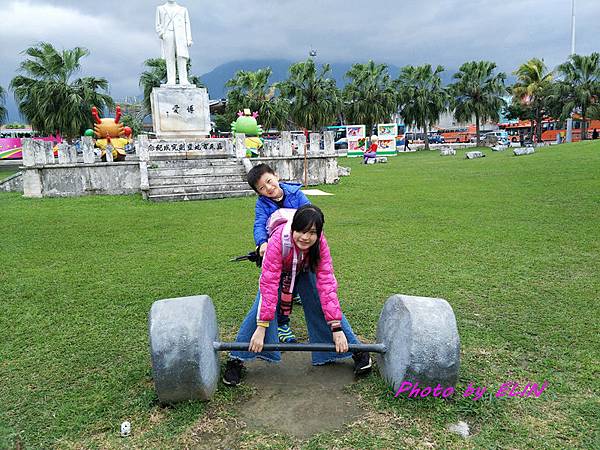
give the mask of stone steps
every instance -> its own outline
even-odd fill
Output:
[[[208,192],[236,192],[240,191],[251,190],[247,184],[248,183],[237,182],[239,183],[229,183],[225,184],[221,183],[199,184],[175,184],[154,186],[150,186],[149,191],[149,195],[159,195],[172,193],[176,194],[185,193],[190,194]]]
[[[220,198],[248,196],[255,194],[246,181],[246,173],[242,163],[234,159],[210,158],[212,159],[190,159],[152,160],[149,165],[148,172],[149,190],[145,193],[145,197],[152,201],[168,201],[201,200]]]
[[[162,174],[158,175],[149,175],[149,183],[150,187],[174,185],[200,185],[227,184],[225,185],[242,183],[247,187],[247,183],[244,177],[239,174],[190,174],[178,175]]]
[[[218,168],[231,167],[240,167],[240,163],[236,159],[213,158],[207,159],[182,159],[152,160],[149,165],[149,169],[197,169],[214,167]]]
[[[149,194],[148,199],[155,202],[170,201],[204,200],[237,197],[243,197],[255,195],[255,191],[251,190],[227,191],[206,192],[188,193],[155,194]]]
[[[200,168],[149,168],[148,171],[149,176],[163,177],[174,176],[172,177],[187,176],[217,176],[221,175],[226,176],[230,176],[235,175],[239,177],[245,177],[246,174],[243,168],[239,166],[228,166],[212,166]]]

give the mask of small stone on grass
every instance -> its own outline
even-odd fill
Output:
[[[466,422],[460,421],[458,423],[449,425],[448,427],[448,431],[458,434],[464,438],[467,438],[469,435],[469,426]]]

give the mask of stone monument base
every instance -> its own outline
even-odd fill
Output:
[[[161,88],[153,88],[151,98],[151,105],[154,130],[157,138],[186,138],[205,137],[209,135],[211,130],[208,94],[206,88],[199,88],[193,85],[161,85]]]

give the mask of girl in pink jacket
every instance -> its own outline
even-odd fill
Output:
[[[354,357],[356,374],[368,373],[371,367],[371,358],[367,352],[348,354],[348,343],[360,344],[342,312],[337,295],[337,282],[334,275],[330,252],[323,232],[324,216],[319,208],[311,204],[303,206],[296,211],[291,222],[282,222],[272,230],[263,262],[259,291],[252,307],[241,325],[236,342],[249,342],[248,351],[232,351],[227,365],[223,380],[225,384],[236,385],[240,383],[243,361],[258,358],[277,363],[281,358],[280,352],[270,352],[262,351],[264,343],[278,344],[276,310],[279,299],[284,313],[290,315],[292,307],[292,292],[300,293],[308,331],[310,343],[335,343],[336,352],[312,352],[313,365],[325,364],[341,358]],[[317,282],[310,282],[312,276]]]

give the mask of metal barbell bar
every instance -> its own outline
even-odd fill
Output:
[[[336,348],[334,344],[324,343],[279,343],[275,344],[264,344],[262,351],[304,351],[335,352]],[[361,352],[386,353],[386,348],[384,344],[348,344],[348,352],[352,353]],[[230,342],[213,342],[213,348],[217,351],[248,351],[250,343]]]

